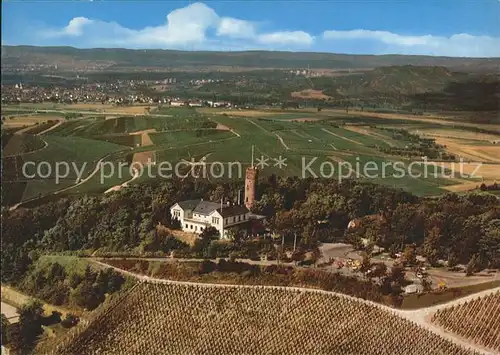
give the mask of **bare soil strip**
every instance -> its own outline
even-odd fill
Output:
[[[322,90],[306,89],[305,90],[294,92],[291,93],[291,96],[295,98],[316,99],[328,99],[331,97],[329,96],[324,94]]]
[[[215,113],[221,115],[235,116],[248,117],[257,117],[273,115],[277,115],[287,113],[285,112],[266,111],[262,110],[229,110],[225,111],[221,111]]]
[[[325,128],[322,128],[323,131],[329,134],[338,138],[340,138],[348,141],[358,145],[363,145],[363,144],[357,141],[350,139],[346,137],[341,136]]]
[[[436,143],[443,145],[449,152],[453,153],[466,160],[488,162],[496,162],[500,163],[500,146],[491,146],[471,145],[463,144],[462,140],[456,139],[444,138],[436,137]]]
[[[314,118],[311,117],[307,118],[301,118],[289,120],[286,121],[297,122],[314,122],[323,120],[320,118]]]
[[[332,109],[325,110],[323,111],[339,114],[343,116],[353,116],[353,118],[361,116],[366,117],[370,117],[388,119],[402,120],[413,121],[422,123],[431,123],[448,126],[457,126],[468,127],[481,128],[495,131],[500,132],[500,128],[498,125],[490,124],[478,124],[467,122],[458,121],[453,121],[449,120],[449,116],[447,121],[444,117],[432,116],[415,116],[406,114],[386,113],[380,113],[364,111],[353,111],[345,112],[344,110]]]
[[[129,135],[141,135],[141,146],[147,146],[154,145],[154,144],[150,137],[148,133],[153,133],[157,131],[154,129],[145,129],[147,130],[138,131],[129,133]]]
[[[378,133],[371,130],[367,127],[363,126],[357,126],[345,125],[343,128],[351,131],[365,135],[370,136],[377,139],[381,139],[385,142],[390,146],[392,147],[394,146],[390,141],[389,143],[388,138],[383,135]]]
[[[426,136],[446,138],[455,139],[465,139],[469,140],[482,141],[490,143],[500,140],[500,136],[491,134],[469,131],[454,129],[418,129],[418,133],[424,134]],[[417,130],[412,130],[412,133],[416,133]]]
[[[221,124],[217,124],[216,130],[226,131],[230,131],[230,128],[226,126]]]
[[[104,192],[105,194],[114,191],[118,191],[123,187],[127,187],[129,183],[135,180],[140,177],[140,175],[139,170],[135,169],[132,170],[134,170],[134,174],[131,179],[119,185],[114,186],[110,188]]]

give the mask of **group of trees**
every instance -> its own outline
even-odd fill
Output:
[[[346,237],[352,241],[367,238],[374,243],[386,248],[394,253],[402,251],[409,245],[415,245],[417,253],[424,256],[433,265],[438,265],[439,260],[446,261],[450,267],[460,264],[469,264],[471,270],[476,271],[487,267],[494,268],[500,268],[500,206],[497,198],[493,196],[472,194],[463,196],[449,194],[436,199],[424,199],[416,203],[404,203],[391,210],[387,210],[382,218],[366,220],[361,227],[347,232]]]
[[[358,241],[362,236],[394,252],[401,251],[408,245],[415,244],[419,252],[428,257],[433,262],[443,258],[451,263],[468,263],[474,258],[478,268],[484,266],[498,267],[500,258],[499,245],[500,215],[498,199],[492,196],[470,194],[463,196],[451,194],[435,199],[419,198],[407,192],[373,184],[345,180],[340,183],[333,180],[270,177],[259,180],[257,191],[258,200],[253,207],[254,212],[267,216],[266,228],[284,239],[285,248],[290,249],[295,242],[297,247],[309,250],[314,249],[319,241]],[[224,200],[236,203],[242,182],[236,181],[223,183],[189,180],[179,181],[174,179],[147,184],[135,185],[110,195],[63,198],[32,209],[2,210],[2,282],[15,282],[23,278],[40,253],[87,250],[105,252],[132,252],[139,253],[160,251],[168,253],[174,250],[186,250],[186,245],[169,236],[158,232],[158,223],[174,229],[177,225],[170,217],[169,209],[175,202],[196,198],[211,200]],[[273,250],[272,243],[262,243],[256,246],[243,235],[235,232],[233,244],[220,245],[210,236],[201,239],[188,253],[194,257],[224,256],[247,247],[249,255]],[[355,218],[382,213],[384,218],[370,220],[360,229],[346,232],[349,221]]]
[[[103,302],[106,294],[111,294],[118,291],[125,282],[124,277],[120,274],[111,269],[95,271],[88,265],[83,273],[75,272],[68,274],[63,267],[58,262],[48,264],[45,268],[38,265],[38,267],[30,270],[18,284],[19,288],[26,293],[58,306],[71,304],[89,310],[93,310]]]
[[[20,354],[26,354],[30,353],[36,344],[36,342],[43,332],[42,324],[43,326],[45,321],[43,306],[38,300],[27,304],[19,310],[19,322],[10,325],[7,319],[2,313],[2,345],[7,346],[12,350]]]

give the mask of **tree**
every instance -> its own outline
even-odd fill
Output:
[[[218,230],[215,227],[211,226],[206,228],[200,234],[200,238],[203,240],[214,240],[219,238],[220,234]]]
[[[472,276],[480,267],[480,259],[478,254],[474,254],[470,261],[469,262],[466,267],[466,276]]]
[[[374,266],[373,270],[370,275],[371,276],[369,277],[376,278],[382,279],[381,278],[386,276],[387,272],[387,265],[384,263],[375,263]]]
[[[436,265],[439,258],[442,235],[441,236],[440,229],[435,225],[428,233],[424,241],[423,248],[423,253],[427,260],[432,266]]]
[[[486,227],[484,235],[479,241],[479,247],[480,253],[488,260],[489,268],[500,268],[500,219],[494,219],[489,222]]]
[[[68,313],[65,318],[61,321],[61,326],[65,328],[70,328],[74,326],[79,323],[79,318],[74,315],[70,313]]]
[[[421,281],[422,286],[424,291],[427,292],[431,291],[432,289],[432,281],[427,277],[423,277]]]
[[[15,331],[11,333],[10,345],[13,349],[23,353],[29,352],[35,345],[38,338],[43,332],[42,326],[43,314],[43,307],[41,303],[37,301],[32,301],[21,308],[19,312],[19,323],[18,323]]]
[[[9,342],[9,322],[6,316],[2,313],[1,316],[1,345],[7,345]]]
[[[402,256],[402,264],[406,266],[407,265],[411,266],[416,264],[417,259],[416,258],[417,254],[416,253],[416,249],[415,245],[407,245],[405,249]]]

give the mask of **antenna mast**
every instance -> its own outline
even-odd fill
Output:
[[[251,162],[251,167],[254,168],[254,145],[252,145],[252,149]]]

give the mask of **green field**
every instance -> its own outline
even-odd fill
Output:
[[[84,179],[92,173],[99,159],[110,153],[123,150],[122,146],[106,142],[98,141],[77,137],[45,136],[44,140],[48,143],[47,147],[25,157],[20,156],[2,159],[3,168],[3,186],[6,190],[10,187],[20,188],[21,183],[26,184],[21,199],[25,200],[50,193],[75,184],[78,176],[77,171],[82,173],[80,178]],[[58,164],[60,170],[59,181],[56,181],[56,171]],[[70,164],[67,171],[64,163]],[[14,196],[19,196],[21,192],[17,192]],[[25,168],[23,173],[24,164]]]
[[[202,114],[190,108],[162,108],[158,111],[153,110],[150,116],[126,116],[107,119],[100,117],[85,117],[66,120],[42,137],[20,134],[17,145],[3,142],[6,153],[34,151],[27,156],[9,157],[2,159],[5,191],[2,195],[4,205],[9,205],[35,197],[47,195],[63,188],[69,188],[61,194],[102,193],[112,186],[120,184],[132,178],[129,169],[125,167],[118,168],[119,161],[131,163],[134,153],[154,151],[157,163],[167,161],[175,165],[178,161],[204,158],[209,168],[218,164],[232,162],[232,170],[226,165],[226,174],[220,179],[243,178],[245,168],[251,164],[251,147],[255,146],[254,165],[263,159],[265,164],[261,167],[261,176],[273,174],[284,176],[314,176],[338,179],[353,178],[405,189],[419,195],[435,195],[445,192],[441,187],[458,183],[451,179],[433,175],[433,171],[427,171],[428,176],[412,177],[407,173],[419,174],[425,171],[423,164],[414,164],[410,170],[410,158],[383,153],[380,149],[403,148],[411,143],[408,137],[393,130],[387,130],[384,124],[374,125],[372,117],[361,117],[355,121],[359,128],[342,124],[339,117],[329,117],[326,112],[310,113],[291,112],[262,117],[247,117],[213,114]],[[83,168],[81,177],[85,179],[94,171],[96,163],[105,156],[104,161],[112,163],[116,171],[121,170],[121,177],[117,174],[101,183],[99,172],[78,186],[72,187],[76,182],[76,174],[73,170],[56,184],[52,173],[43,179],[27,179],[22,176],[22,166],[27,161],[39,162],[44,161],[52,167],[58,162],[71,161],[79,168]],[[292,119],[305,117],[318,118],[309,122],[297,122]],[[406,175],[401,177],[393,165],[397,162]],[[376,173],[365,174],[363,168],[370,164]],[[4,131],[2,135],[12,140],[15,135],[10,131]],[[427,125],[414,123],[411,128],[424,129]],[[286,166],[278,166],[277,159],[286,159]],[[148,177],[143,176],[132,183],[147,181]],[[216,130],[217,125],[223,125],[230,130]],[[27,167],[26,174],[34,173],[34,167]],[[171,115],[167,117],[153,116],[156,114]],[[26,145],[29,149],[21,148],[22,142]],[[392,121],[392,127],[400,127]],[[44,140],[48,145],[43,148]]]
[[[172,132],[150,133],[149,136],[155,145],[165,145],[173,147],[178,146],[184,146],[197,143],[206,142],[210,143],[210,142],[232,137],[234,136],[231,132],[227,131],[207,130],[196,130],[194,131],[176,131]]]

